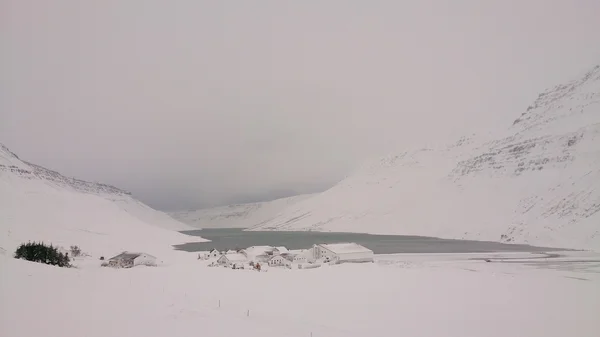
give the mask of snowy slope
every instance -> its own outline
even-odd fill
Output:
[[[285,208],[313,196],[310,194],[283,198],[277,199],[272,201],[240,204],[236,204],[218,207],[188,211],[174,212],[169,214],[174,218],[189,225],[199,228],[245,228],[260,224],[275,217]]]
[[[277,217],[252,230],[308,230],[406,234],[525,243],[550,246],[600,249],[600,66],[597,66],[575,81],[546,90],[500,137],[488,141],[473,136],[465,137],[451,145],[413,151],[386,157],[361,169],[329,190],[289,207]]]
[[[155,250],[157,246],[171,251],[171,245],[190,241],[189,237],[176,232],[190,227],[173,219],[164,213],[157,211],[134,199],[129,193],[108,185],[88,182],[63,176],[58,173],[21,160],[0,143],[0,247],[11,253],[19,243],[30,240],[48,241],[60,246],[80,245],[85,252],[110,255],[121,250]]]
[[[464,256],[427,254],[420,256],[390,256],[376,263],[339,265],[308,270],[292,270],[272,268],[262,273],[221,268],[208,268],[190,254],[193,260],[158,268],[142,267],[116,270],[88,264],[78,269],[59,268],[0,256],[0,336],[5,337],[27,337],[31,336],[90,337],[218,337],[240,336],[249,337],[387,337],[391,336],[490,337],[524,336],[529,337],[596,337],[600,335],[600,303],[598,258],[577,255],[567,259],[540,262],[540,256],[518,257],[513,254],[488,256],[495,264],[473,259],[473,253]],[[503,257],[514,259],[509,263],[501,263]]]

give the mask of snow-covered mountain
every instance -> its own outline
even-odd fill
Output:
[[[190,241],[189,237],[175,231],[191,228],[166,214],[155,210],[135,199],[129,193],[109,185],[88,182],[63,176],[57,172],[23,161],[0,143],[0,246],[6,251],[12,252],[19,243],[29,241],[46,241],[66,247],[77,244],[88,253],[109,254],[123,250],[142,250],[163,247],[167,250],[171,249],[170,245]]]
[[[279,215],[251,230],[311,230],[423,235],[450,238],[462,238],[524,243],[549,246],[600,249],[600,66],[596,66],[577,80],[546,90],[501,136],[487,140],[468,135],[451,145],[417,150],[389,156],[368,165],[327,191],[289,207]]]
[[[278,199],[271,201],[240,204],[234,204],[225,206],[203,209],[188,211],[184,211],[169,213],[173,218],[190,225],[199,228],[245,228],[258,225],[276,216],[287,207],[291,206],[312,196],[312,194],[308,194]]]

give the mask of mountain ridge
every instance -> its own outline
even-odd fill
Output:
[[[523,243],[569,248],[600,248],[600,97],[600,66],[595,66],[579,78],[547,89],[501,134],[485,139],[475,135],[464,137],[449,145],[424,148],[387,156],[364,166],[332,188],[286,209],[278,216],[250,230],[311,230],[363,232],[381,234],[402,234]]]
[[[79,245],[86,253],[110,254],[125,250],[153,250],[162,246],[165,252],[173,250],[171,245],[188,242],[191,238],[175,231],[193,229],[163,213],[153,209],[136,199],[128,192],[107,184],[91,182],[67,177],[38,165],[22,160],[5,146],[0,143],[0,232],[0,247],[6,251],[13,251],[16,245],[28,241],[48,241],[64,247]]]

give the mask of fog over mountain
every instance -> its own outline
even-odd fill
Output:
[[[119,186],[154,207],[164,210],[180,210],[276,198],[322,191],[336,184],[364,161],[424,145],[445,144],[466,134],[500,132],[515,119],[515,112],[524,111],[542,89],[568,80],[574,74],[592,67],[600,57],[599,1],[489,1],[345,2],[243,3],[183,1],[176,5],[158,0],[139,2],[29,2],[9,0],[0,2],[0,141],[22,157],[68,176]]]

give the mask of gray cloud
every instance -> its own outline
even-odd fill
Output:
[[[261,199],[322,189],[337,181],[367,158],[421,144],[446,140],[467,132],[486,132],[506,127],[544,88],[570,78],[600,60],[599,1],[439,1],[399,2],[395,1],[261,2],[142,1],[62,2],[26,2],[10,0],[0,4],[0,140],[24,158],[72,176],[114,184],[128,190],[157,208],[176,209]]]

